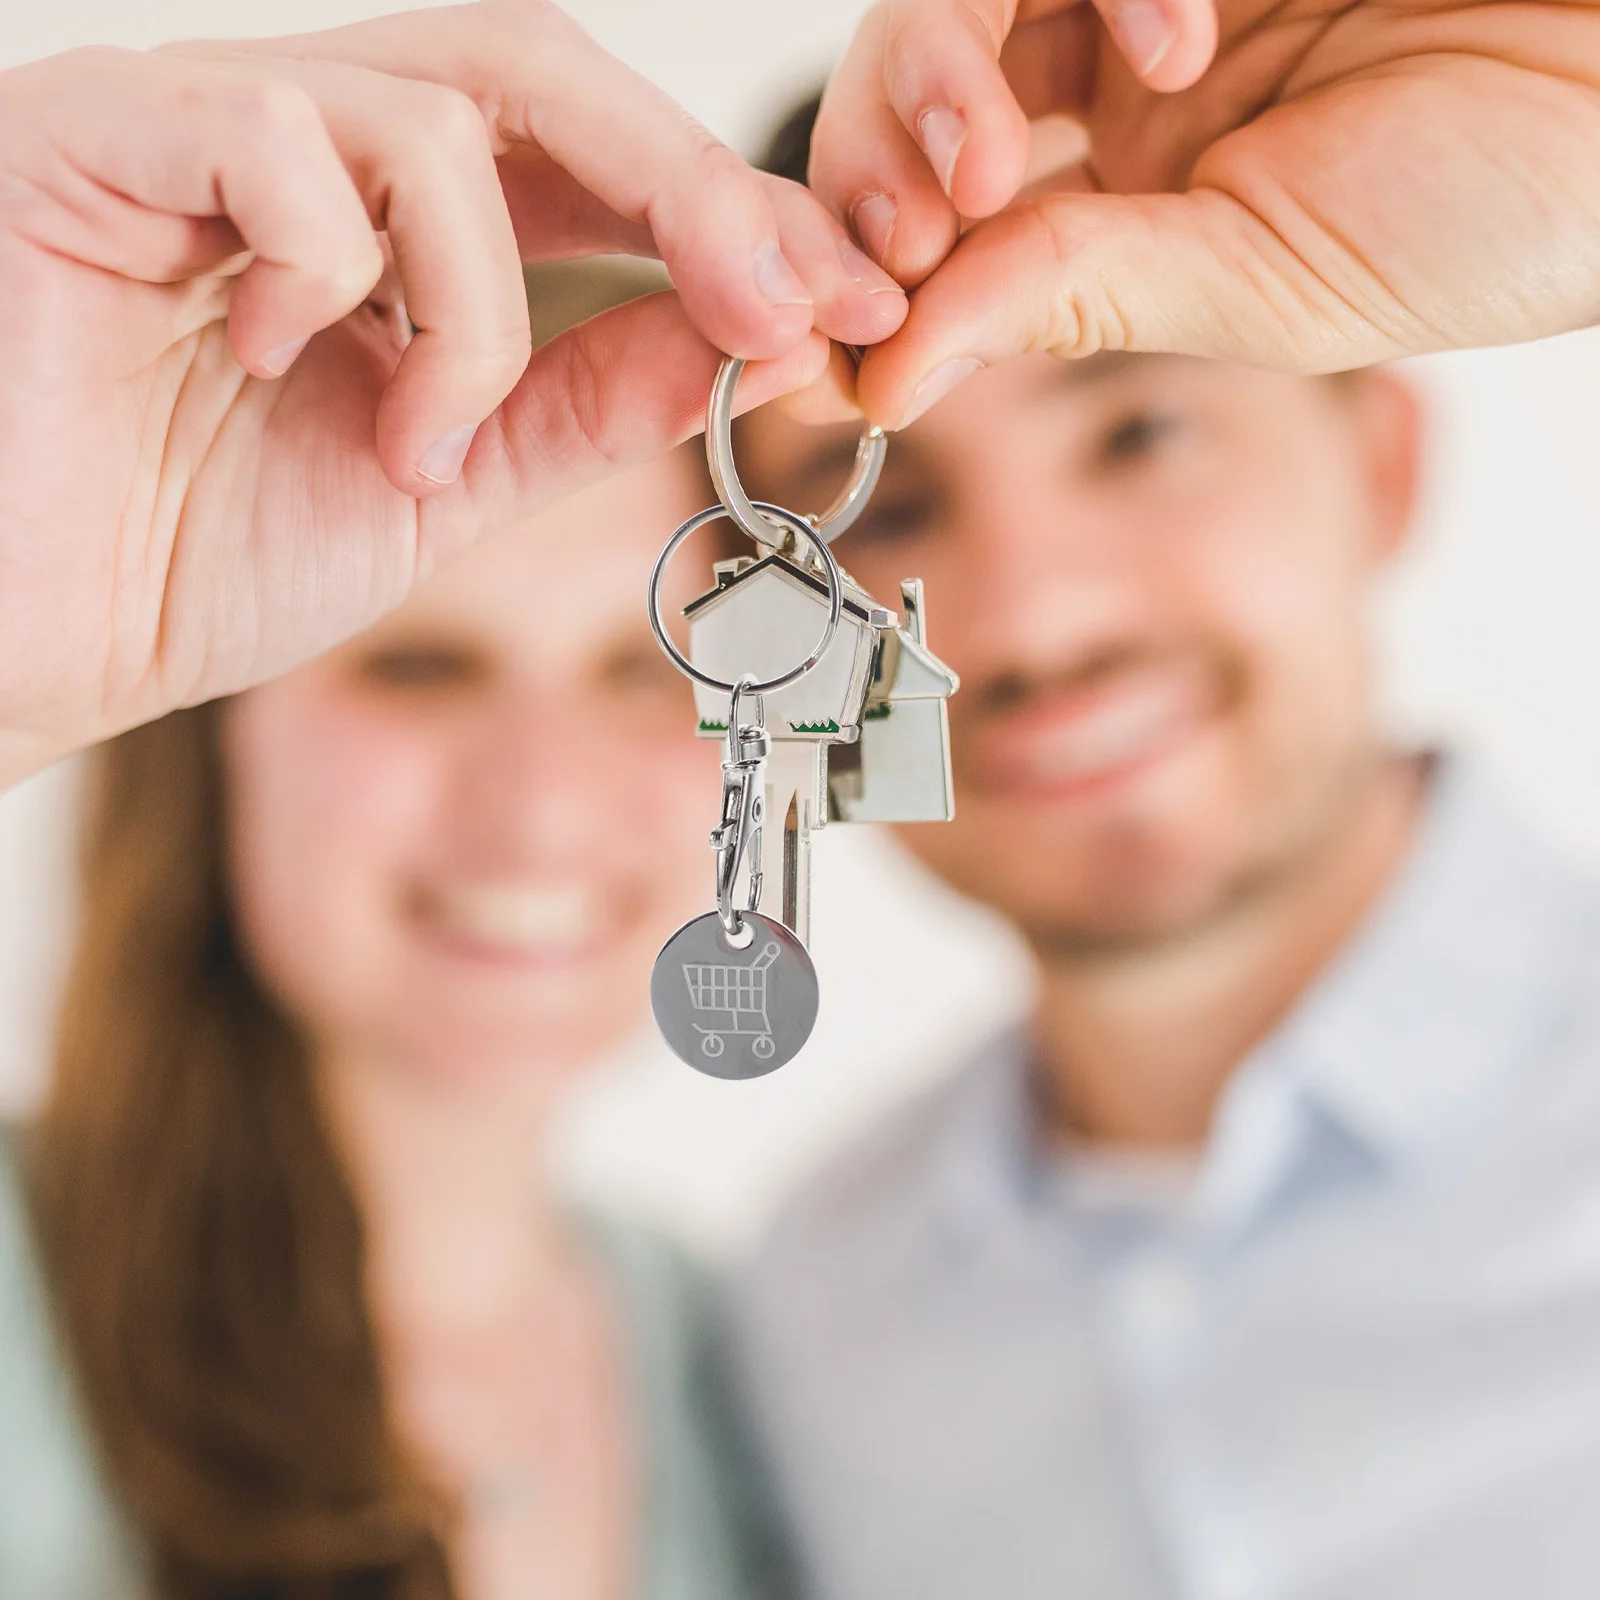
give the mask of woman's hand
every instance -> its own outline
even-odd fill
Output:
[[[166,709],[245,687],[335,643],[398,603],[422,573],[487,527],[695,430],[721,349],[761,360],[739,395],[747,405],[808,380],[826,359],[820,332],[858,344],[883,337],[904,319],[904,297],[804,190],[758,176],[543,0],[487,0],[484,4],[397,16],[300,39],[181,46],[154,54],[82,51],[0,74],[0,782]],[[599,251],[659,253],[679,292],[624,307],[530,356],[521,261]]]
[[[893,0],[869,19],[829,92],[816,133],[812,177],[822,196],[902,281],[922,283],[904,330],[868,355],[858,381],[861,400],[874,419],[899,426],[977,365],[1040,348],[1073,357],[1107,347],[1217,355],[1300,371],[1334,370],[1410,353],[1530,339],[1590,324],[1600,313],[1600,11],[1594,0],[1521,0],[1489,5],[1450,0],[1223,0],[1215,61],[1194,81],[1200,25],[1190,20],[1141,82],[1114,49],[1094,11],[1055,0],[1026,5],[1014,27],[1005,0]],[[965,133],[946,184],[907,136],[929,94],[957,105]],[[1017,195],[1028,159],[1028,120],[1062,138],[1061,114],[1080,122],[1088,156]],[[952,25],[958,8],[988,19],[983,39]],[[985,219],[960,236],[958,215]]]

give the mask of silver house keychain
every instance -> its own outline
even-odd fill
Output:
[[[864,511],[882,468],[887,442],[877,427],[863,434],[849,482],[825,513],[808,517],[748,498],[734,466],[731,436],[734,394],[744,362],[731,358],[722,363],[707,412],[707,460],[721,503],[688,520],[667,542],[652,574],[649,596],[651,625],[668,658],[695,683],[699,735],[726,739],[723,814],[711,840],[718,853],[718,910],[686,924],[662,949],[652,979],[652,1005],[662,1033],[680,1057],[702,1071],[729,1078],[756,1076],[791,1060],[809,1034],[817,1006],[816,978],[808,955],[811,837],[829,821],[937,821],[954,815],[946,702],[959,680],[926,648],[920,580],[901,583],[902,617],[881,605],[842,572],[827,545]],[[671,558],[693,531],[726,515],[756,542],[758,554],[715,564],[716,586],[683,609],[690,623],[689,657],[673,644],[660,613],[661,579]],[[748,904],[734,909],[734,880],[743,866]]]
[[[820,637],[805,658],[761,681],[748,672],[728,681],[714,678],[683,655],[669,637],[660,613],[662,584],[667,565],[682,543],[700,527],[727,514],[720,504],[689,519],[669,539],[652,572],[648,598],[652,628],[669,659],[698,685],[727,695],[722,810],[710,841],[716,856],[716,910],[691,920],[674,933],[658,954],[651,978],[651,1007],[662,1036],[681,1059],[709,1075],[731,1079],[758,1077],[794,1059],[811,1034],[820,1001],[815,969],[801,939],[785,924],[761,913],[769,740],[764,724],[764,698],[800,682],[815,670],[835,640],[843,608],[844,580],[831,554],[800,517],[777,511],[796,533],[814,543],[827,576],[829,600]],[[741,870],[746,884],[745,905],[737,905]]]
[[[926,648],[921,580],[907,579],[901,585],[899,616],[842,574],[843,617],[836,637],[814,674],[767,700],[767,726],[772,742],[763,869],[772,912],[809,944],[810,839],[829,822],[912,822],[949,820],[954,813],[946,700],[960,687],[956,675]],[[815,539],[796,541],[790,523],[795,514],[751,501],[738,478],[732,446],[733,401],[743,362],[729,358],[720,367],[708,410],[706,450],[712,480],[730,518],[756,543],[757,555],[717,564],[717,586],[688,605],[691,659],[717,677],[766,672],[803,650],[832,598],[816,552],[850,527],[865,509],[882,470],[887,443],[881,430],[871,426],[862,435],[849,481],[826,511],[802,518]],[[697,687],[698,731],[709,738],[724,731],[722,701],[701,682]]]

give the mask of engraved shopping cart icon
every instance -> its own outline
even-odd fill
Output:
[[[751,1037],[753,1055],[762,1060],[772,1057],[774,1046],[767,1010],[768,972],[781,953],[777,943],[769,941],[752,961],[743,965],[684,963],[682,968],[694,1011],[724,1015],[727,1024],[713,1028],[692,1024],[701,1037],[701,1049],[708,1058],[722,1055],[727,1038]]]

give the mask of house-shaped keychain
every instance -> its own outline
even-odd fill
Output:
[[[925,645],[920,579],[902,583],[903,617],[880,605],[845,576],[839,627],[819,666],[796,683],[764,696],[766,728],[773,742],[768,761],[762,869],[766,886],[781,886],[782,905],[763,904],[803,940],[809,939],[809,846],[811,835],[830,820],[850,822],[946,821],[954,814],[946,702],[959,680]],[[829,588],[820,570],[782,553],[717,563],[717,586],[686,606],[694,665],[716,678],[777,676],[814,650],[829,612]],[[727,695],[696,685],[699,734],[719,738],[726,733]]]

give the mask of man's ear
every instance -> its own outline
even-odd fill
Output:
[[[1413,525],[1421,484],[1426,434],[1424,403],[1413,384],[1392,367],[1380,367],[1344,375],[1334,380],[1351,385],[1350,403],[1355,408],[1364,448],[1374,519],[1374,561],[1387,562],[1404,548]]]

